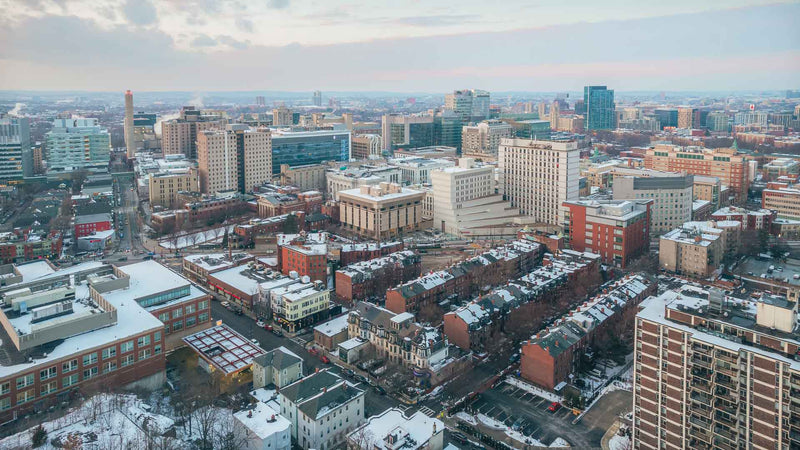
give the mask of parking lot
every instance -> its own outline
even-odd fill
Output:
[[[599,447],[605,429],[587,427],[584,423],[571,424],[575,417],[570,408],[561,407],[553,413],[547,409],[553,402],[506,383],[502,383],[478,396],[470,406],[473,414],[482,414],[513,428],[526,436],[537,440],[546,445],[551,444],[556,438],[560,437],[567,441],[573,448],[590,448]]]

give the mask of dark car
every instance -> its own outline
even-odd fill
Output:
[[[283,335],[282,331],[281,330],[277,328],[273,328],[272,333],[277,336],[282,337]]]
[[[385,395],[386,393],[385,389],[383,387],[379,386],[375,386],[375,391],[380,395]]]
[[[362,375],[358,374],[354,374],[354,379],[360,382],[364,383],[368,383],[368,380]]]
[[[451,439],[456,442],[463,444],[468,444],[469,442],[468,438],[463,434],[459,432],[451,432],[450,435]]]

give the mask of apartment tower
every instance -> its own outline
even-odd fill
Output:
[[[125,107],[124,130],[124,137],[126,148],[126,155],[128,159],[133,158],[136,150],[134,140],[134,120],[133,97],[132,91],[128,90],[125,93]]]
[[[198,133],[197,140],[198,175],[201,193],[212,194],[223,191],[238,190],[238,161],[236,135],[232,130],[208,130]]]

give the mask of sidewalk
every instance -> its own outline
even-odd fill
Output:
[[[620,420],[616,420],[612,425],[605,433],[601,440],[601,446],[603,450],[609,450],[609,443],[612,437],[616,434],[620,427]]]

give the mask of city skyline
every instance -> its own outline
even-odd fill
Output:
[[[800,15],[800,2],[780,3],[744,0],[699,6],[683,1],[642,7],[622,1],[604,3],[603,7],[516,4],[512,1],[490,11],[475,1],[452,8],[429,3],[361,9],[356,3],[318,9],[306,3],[274,0],[258,7],[237,2],[127,2],[67,2],[64,7],[45,1],[33,6],[12,0],[5,0],[0,41],[8,43],[0,51],[5,70],[0,71],[0,89],[113,91],[117,90],[152,91],[188,90],[215,91],[277,90],[282,91],[406,91],[448,92],[455,86],[476,86],[492,91],[549,91],[578,90],[585,84],[606,84],[620,91],[779,89],[794,88],[797,81],[791,74],[800,71],[800,33],[791,18]]]

